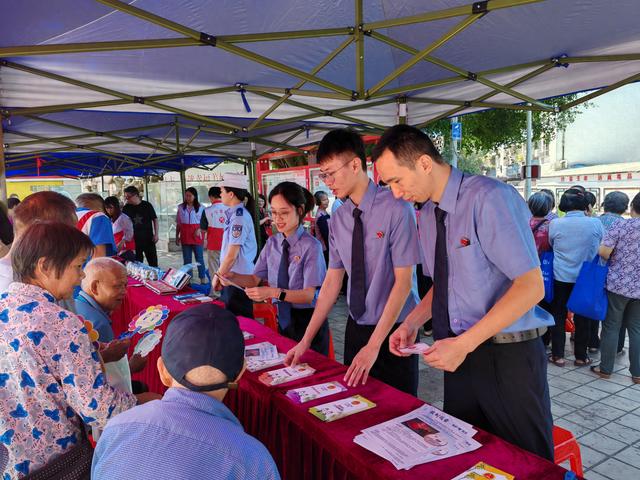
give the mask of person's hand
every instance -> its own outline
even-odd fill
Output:
[[[147,363],[147,357],[144,357],[138,354],[135,354],[129,358],[129,366],[131,373],[136,373],[142,371],[146,367]]]
[[[436,341],[430,348],[423,353],[423,359],[431,367],[450,372],[454,372],[462,363],[470,352],[460,337],[455,337]]]
[[[366,344],[355,356],[344,377],[344,380],[349,387],[357,386],[360,381],[362,381],[362,385],[365,385],[370,371],[378,356],[380,348]]]
[[[178,246],[180,246],[180,239],[177,237],[176,236],[175,243]]]
[[[159,239],[157,234],[154,234],[153,237],[153,243],[156,244],[157,244]]]
[[[203,235],[202,229],[198,228],[195,231],[195,236],[197,239],[201,239]]]
[[[130,339],[126,338],[128,339],[114,340],[106,344],[101,344],[100,353],[105,363],[115,362],[121,359],[127,352],[129,348],[130,344]]]
[[[245,291],[246,295],[254,302],[262,302],[268,299],[277,297],[280,290],[272,287],[262,287],[256,287],[246,288]]]
[[[138,405],[139,405],[155,400],[160,400],[162,399],[162,395],[154,392],[144,392],[134,395],[136,396]]]
[[[392,333],[389,339],[389,349],[394,355],[401,356],[408,356],[411,354],[402,353],[399,349],[413,345],[417,336],[418,328],[411,326],[405,321]]]
[[[303,338],[298,344],[287,352],[284,362],[285,366],[293,366],[297,365],[300,361],[300,359],[304,354],[310,347],[310,346]]]

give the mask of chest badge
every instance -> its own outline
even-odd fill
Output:
[[[470,241],[469,238],[465,237],[462,237],[460,240],[460,242],[461,246],[466,247],[470,245]]]
[[[234,238],[238,238],[241,236],[242,232],[242,225],[233,225],[231,231],[233,239]]]
[[[377,238],[380,239],[384,238],[385,234],[385,232],[383,231],[378,231],[376,234]]]

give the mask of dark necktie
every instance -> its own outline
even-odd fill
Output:
[[[361,217],[362,211],[357,208],[353,209],[354,225],[352,239],[352,246],[349,307],[353,319],[358,320],[364,313],[366,308],[365,305],[366,289],[365,284],[365,259],[364,240],[363,225]]]
[[[433,287],[434,291],[432,305],[433,332],[433,336],[435,340],[446,338],[449,336],[450,326],[448,304],[448,261],[446,239],[446,229],[445,222],[446,212],[437,207],[435,208],[436,226],[435,263],[434,268]]]
[[[289,252],[290,246],[287,240],[285,238],[282,243],[282,254],[278,271],[277,283],[277,287],[283,289],[289,289],[289,275],[288,271],[289,265]],[[278,313],[278,322],[280,327],[284,332],[291,323],[291,303],[281,301],[277,303]]]

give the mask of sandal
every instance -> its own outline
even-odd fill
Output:
[[[565,359],[562,357],[556,357],[552,355],[548,355],[548,361],[559,367],[564,367],[565,365]]]
[[[591,364],[592,363],[592,359],[588,357],[583,360],[579,359],[574,360],[574,365],[576,366],[586,366]]]
[[[640,384],[640,377],[636,377],[632,376],[632,380],[634,384]]]
[[[609,374],[605,373],[600,370],[600,366],[592,366],[591,365],[590,370],[601,378],[605,379],[609,379],[611,376],[611,374]]]

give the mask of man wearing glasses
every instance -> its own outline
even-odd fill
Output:
[[[399,357],[390,353],[388,346],[388,337],[418,303],[414,267],[420,260],[415,215],[410,204],[394,199],[390,190],[378,186],[367,177],[365,149],[363,141],[355,131],[347,129],[329,131],[320,144],[316,155],[322,171],[320,177],[337,198],[349,198],[331,217],[329,243],[329,269],[321,288],[313,315],[302,339],[287,355],[286,365],[295,365],[310,346],[315,335],[327,317],[339,294],[345,272],[349,275],[347,298],[349,311],[345,335],[344,362],[349,367],[343,380],[350,386],[365,384],[369,375],[405,392],[417,395],[418,367],[417,356]]]
[[[145,256],[149,265],[156,268],[158,264],[156,245],[158,241],[158,222],[156,213],[151,203],[141,199],[139,190],[134,186],[129,186],[124,189],[125,204],[122,210],[132,220],[134,229],[134,237],[136,248],[136,261],[143,262],[143,255]]]

